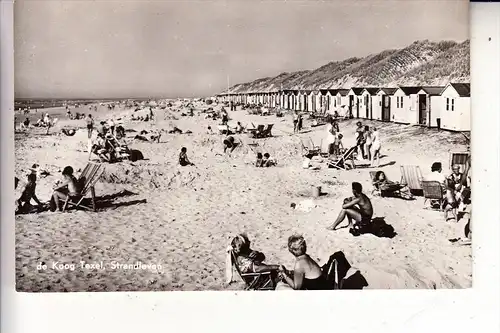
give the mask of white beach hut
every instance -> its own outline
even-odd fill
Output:
[[[470,83],[449,83],[444,89],[441,94],[441,128],[456,131],[470,131],[471,129],[470,94]]]
[[[372,97],[372,113],[373,119],[378,120],[384,121],[388,122],[391,121],[391,97],[395,92],[398,88],[380,88],[377,92],[375,96]]]

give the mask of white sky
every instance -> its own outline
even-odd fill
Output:
[[[15,85],[16,97],[33,97],[74,98],[207,96],[217,93],[226,88],[228,74],[231,85],[268,76],[274,76],[282,72],[316,68],[329,62],[355,56],[361,57],[387,49],[404,47],[419,39],[463,41],[468,38],[468,0],[383,0],[279,1],[207,0],[203,1],[75,0],[17,0],[15,6]]]

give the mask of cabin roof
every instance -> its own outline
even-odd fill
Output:
[[[376,94],[379,90],[379,88],[374,87],[370,87],[368,88],[364,88],[363,91],[365,90],[371,95],[376,95]]]
[[[347,95],[349,91],[349,89],[338,89],[337,93],[340,93],[341,96],[347,96]]]
[[[436,95],[441,95],[445,87],[443,86],[425,86],[420,90],[424,90],[428,95],[438,96]]]
[[[355,87],[357,88],[352,87],[354,88],[349,89],[351,90],[355,93],[353,94],[360,95],[364,88]]]
[[[470,83],[450,83],[451,86],[456,90],[460,97],[470,97]]]
[[[392,95],[396,92],[397,88],[381,88],[376,92],[378,93],[379,91],[383,91],[388,95]]]
[[[399,89],[400,89],[407,95],[416,94],[423,88],[420,86],[400,86]]]

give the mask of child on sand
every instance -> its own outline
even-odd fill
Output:
[[[276,165],[276,162],[273,158],[272,160],[269,153],[265,153],[262,162],[262,166],[264,167],[268,167]]]
[[[54,211],[57,209],[62,212],[61,202],[66,200],[68,196],[73,197],[78,197],[80,194],[80,187],[77,180],[73,174],[73,169],[71,166],[67,166],[62,170],[63,180],[63,184],[54,189],[50,204],[50,210]]]
[[[342,141],[343,135],[339,133],[335,138],[333,145],[333,154],[336,155],[340,155],[341,153],[341,149],[344,149]]]
[[[344,201],[341,212],[334,223],[326,229],[332,230],[336,230],[336,228],[346,217],[348,218],[350,231],[353,231],[355,226],[354,225],[353,220],[357,222],[357,224],[365,225],[370,223],[373,215],[373,208],[370,200],[362,191],[362,185],[357,182],[352,182],[352,192],[354,196],[349,198],[344,199]]]
[[[186,166],[190,165],[194,166],[194,163],[191,163],[188,158],[187,155],[187,149],[186,147],[182,147],[179,156],[179,164],[182,166]]]
[[[19,199],[16,200],[16,213],[27,212],[30,206],[31,198],[35,201],[39,207],[44,205],[40,202],[35,193],[36,187],[36,173],[32,173],[27,176],[28,182],[25,186]]]
[[[257,158],[255,166],[258,167],[262,167],[263,165],[263,157],[262,153],[258,152],[260,153],[257,153]]]

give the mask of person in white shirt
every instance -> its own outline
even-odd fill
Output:
[[[427,181],[437,181],[444,186],[446,179],[445,175],[442,172],[442,164],[439,162],[434,162],[431,167],[431,173],[430,173],[423,178]]]

